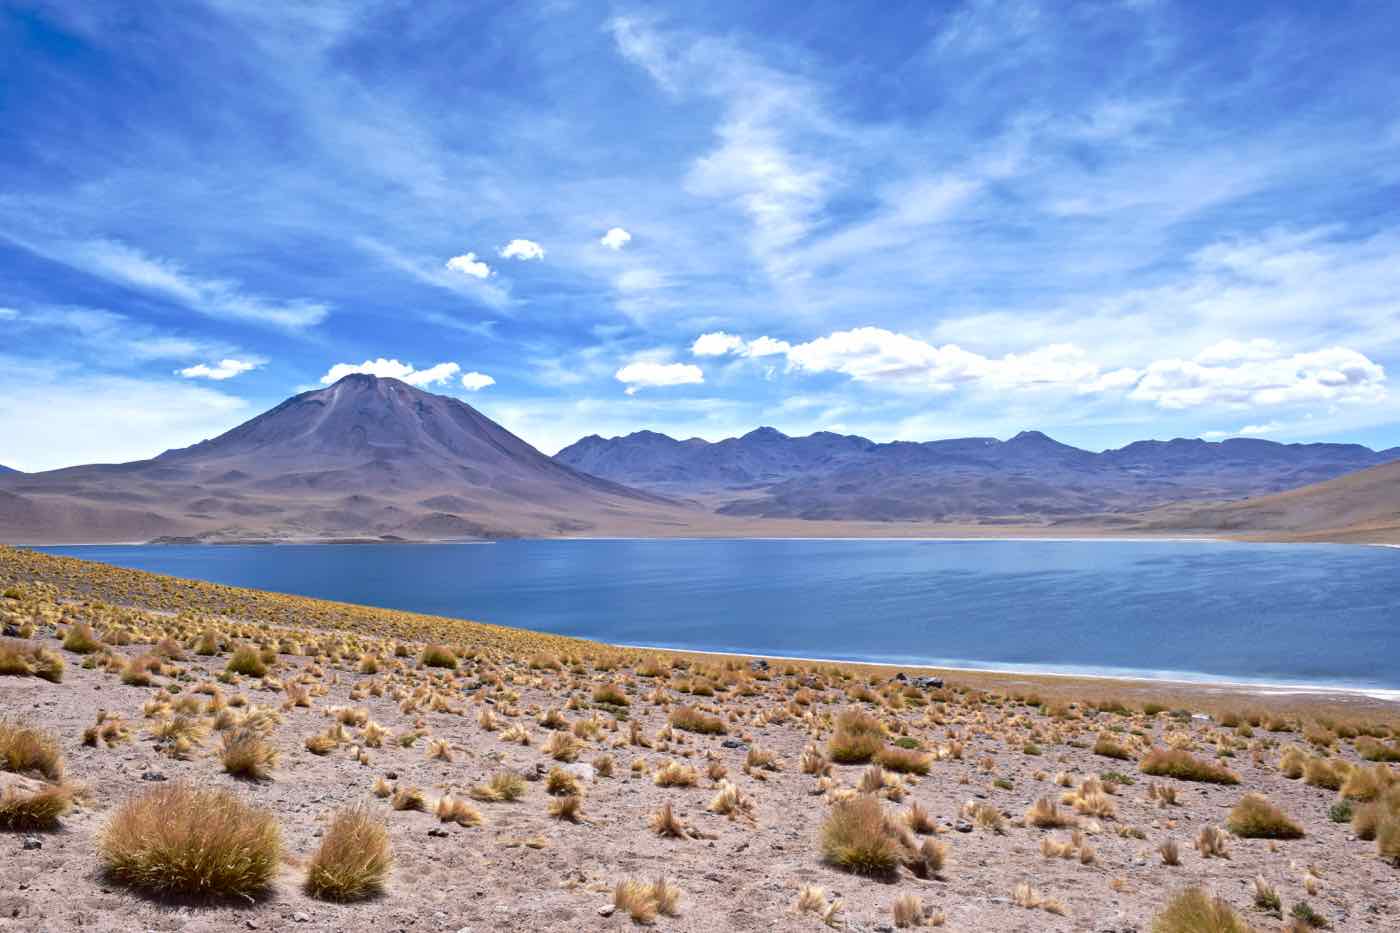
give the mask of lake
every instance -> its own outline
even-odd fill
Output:
[[[1347,545],[1279,545],[1194,541],[900,540],[525,540],[483,544],[246,546],[91,546],[38,549],[148,571],[259,589],[473,619],[629,645],[909,664],[1400,689],[1400,550]]]

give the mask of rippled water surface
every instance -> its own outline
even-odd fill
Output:
[[[1267,545],[1206,542],[757,540],[510,541],[491,544],[162,547],[94,546],[41,549],[149,571],[281,592],[469,618],[626,644],[851,660],[1164,675],[1400,688],[1400,550],[1341,545]]]

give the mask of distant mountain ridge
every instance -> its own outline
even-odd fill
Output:
[[[0,475],[11,474],[16,474],[21,472],[13,468],[0,464]]]
[[[703,498],[721,514],[783,518],[954,521],[1021,517],[1058,518],[1102,512],[1137,512],[1181,501],[1235,499],[1297,488],[1398,459],[1400,448],[1378,451],[1356,444],[1284,444],[1256,438],[1149,440],[1097,453],[1063,444],[1038,431],[1024,431],[1007,440],[979,437],[923,442],[877,443],[859,436],[823,432],[792,438],[768,426],[723,441],[679,440],[649,430],[610,439],[591,434],[557,453],[556,459],[575,468],[617,482],[673,495]]]
[[[398,380],[350,374],[328,388],[302,393],[214,439],[132,463],[86,465],[33,474],[9,473],[0,478],[0,542],[178,539],[212,540],[439,539],[584,533],[617,515],[628,515],[644,528],[653,520],[673,516],[681,507],[665,498],[580,472],[546,456],[460,400],[422,391]]]

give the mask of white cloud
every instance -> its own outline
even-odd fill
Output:
[[[327,304],[301,299],[279,302],[246,293],[234,281],[202,278],[187,273],[177,262],[151,257],[118,241],[95,240],[40,251],[90,273],[127,286],[159,295],[205,315],[273,325],[290,329],[304,328],[320,323],[330,312]]]
[[[614,377],[619,381],[627,384],[626,394],[633,395],[641,388],[704,383],[703,371],[695,364],[677,363],[668,363],[646,360],[631,362],[617,371]]]
[[[788,342],[765,336],[761,336],[752,341],[746,341],[741,337],[720,331],[701,334],[692,344],[691,353],[697,356],[722,356],[731,354],[755,358],[785,354],[792,348]]]
[[[692,343],[691,350],[692,355],[704,357],[721,356],[741,351],[746,344],[742,337],[721,331],[703,333]]]
[[[535,260],[542,260],[545,256],[545,250],[540,244],[531,240],[518,238],[512,240],[499,250],[498,255],[505,259],[516,259],[524,261]]]
[[[1204,365],[1194,360],[1169,359],[1152,362],[1128,398],[1150,401],[1165,409],[1181,409],[1207,405],[1258,407],[1313,402],[1377,403],[1386,397],[1384,368],[1352,348],[1331,347],[1316,351],[1264,359],[1245,359],[1217,365]]]
[[[0,320],[11,320],[16,319],[19,315],[19,313],[16,309],[7,307],[0,307]]]
[[[644,267],[626,269],[614,279],[614,285],[621,292],[646,292],[664,288],[667,283],[665,276],[656,270]]]
[[[599,240],[600,244],[609,249],[616,251],[620,250],[632,239],[632,235],[626,230],[620,227],[612,227]]]
[[[204,378],[216,381],[223,381],[252,370],[258,367],[261,363],[227,358],[213,365],[203,364],[198,364],[178,370],[177,374],[186,378]]]
[[[168,378],[149,381],[124,377],[86,375],[79,369],[36,365],[13,359],[4,362],[4,380],[0,384],[0,422],[5,423],[4,464],[30,472],[88,463],[111,463],[150,458],[167,449],[183,447],[223,433],[254,413],[247,401],[207,387]]]
[[[445,264],[446,268],[458,273],[480,279],[486,279],[492,275],[492,271],[487,263],[478,259],[474,252],[468,252],[462,255],[452,257]]]
[[[1254,361],[1275,358],[1280,355],[1279,346],[1275,341],[1263,338],[1258,338],[1247,341],[1228,339],[1220,341],[1204,349],[1194,357],[1195,362],[1208,366],[1246,361]]]
[[[744,354],[750,357],[764,357],[774,355],[786,354],[791,348],[791,344],[785,341],[764,336],[760,336],[747,344],[744,348]]]
[[[495,380],[491,376],[475,371],[465,373],[462,377],[461,382],[463,387],[471,391],[477,391],[495,384]]]
[[[332,366],[320,381],[324,385],[330,385],[350,374],[366,374],[384,378],[394,378],[416,387],[422,387],[449,382],[460,370],[459,364],[451,362],[439,363],[426,369],[419,370],[411,365],[395,359],[378,358],[358,364],[340,363]]]
[[[1209,346],[1191,359],[1159,359],[1142,366],[1107,369],[1076,344],[1058,343],[992,358],[952,344],[936,345],[911,336],[876,327],[860,327],[794,345],[763,338],[750,342],[720,331],[702,335],[691,348],[698,355],[785,353],[790,370],[817,373],[840,373],[857,382],[947,393],[959,385],[974,385],[992,390],[1061,389],[1081,394],[1124,395],[1129,400],[1151,402],[1166,410],[1207,406],[1264,407],[1318,403],[1378,403],[1386,398],[1384,368],[1358,351],[1339,346],[1288,355],[1273,341],[1229,339]]]
[[[1264,435],[1274,433],[1280,430],[1282,426],[1274,421],[1263,424],[1244,425],[1239,432],[1242,435],[1247,436]]]

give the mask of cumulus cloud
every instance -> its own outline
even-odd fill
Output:
[[[985,356],[953,344],[935,345],[922,339],[876,327],[860,327],[794,345],[764,337],[751,341],[720,331],[700,335],[691,348],[699,356],[743,355],[747,356],[786,355],[789,371],[842,374],[857,382],[942,392],[967,384],[995,390],[1058,389],[1081,394],[1122,394],[1130,400],[1150,402],[1165,410],[1207,406],[1266,407],[1321,402],[1366,403],[1385,399],[1385,369],[1358,351],[1339,346],[1289,355],[1271,340],[1224,340],[1207,347],[1191,359],[1160,359],[1140,367],[1106,368],[1076,344],[1058,343],[998,357]]]
[[[632,238],[631,234],[625,229],[618,227],[612,227],[599,240],[600,244],[609,249],[616,251],[621,250]]]
[[[630,363],[615,372],[615,378],[628,386],[626,393],[631,396],[641,388],[704,383],[703,371],[695,364],[671,363],[643,360]]]
[[[452,362],[444,362],[421,370],[395,359],[378,358],[374,360],[367,360],[360,364],[341,363],[333,365],[320,380],[323,385],[330,385],[350,374],[366,374],[384,378],[394,378],[416,387],[422,387],[446,383],[460,371],[459,365]]]
[[[477,391],[495,384],[495,380],[490,375],[474,371],[463,374],[461,381],[462,386],[471,391]]]
[[[1194,360],[1169,359],[1152,362],[1128,398],[1153,402],[1163,409],[1182,409],[1208,405],[1221,405],[1257,407],[1310,402],[1378,402],[1386,396],[1384,368],[1356,350],[1333,346],[1322,350],[1268,358],[1238,359],[1213,365]]]
[[[228,358],[211,365],[201,363],[178,370],[177,374],[185,378],[202,378],[218,381],[227,380],[258,367],[261,363]]]
[[[692,355],[705,357],[722,356],[738,352],[745,346],[745,341],[742,337],[721,331],[703,333],[692,343],[691,350]]]
[[[693,343],[691,349],[692,354],[698,356],[715,356],[734,355],[750,357],[762,357],[787,353],[792,348],[788,342],[764,336],[749,342],[738,336],[718,331],[700,335]]]
[[[445,263],[445,267],[452,271],[479,279],[485,279],[491,276],[492,271],[487,263],[478,259],[474,252],[468,252],[464,254],[452,257]]]
[[[515,259],[523,261],[536,260],[542,260],[545,255],[545,249],[538,243],[528,239],[517,238],[512,240],[499,250],[498,255],[505,259]]]

